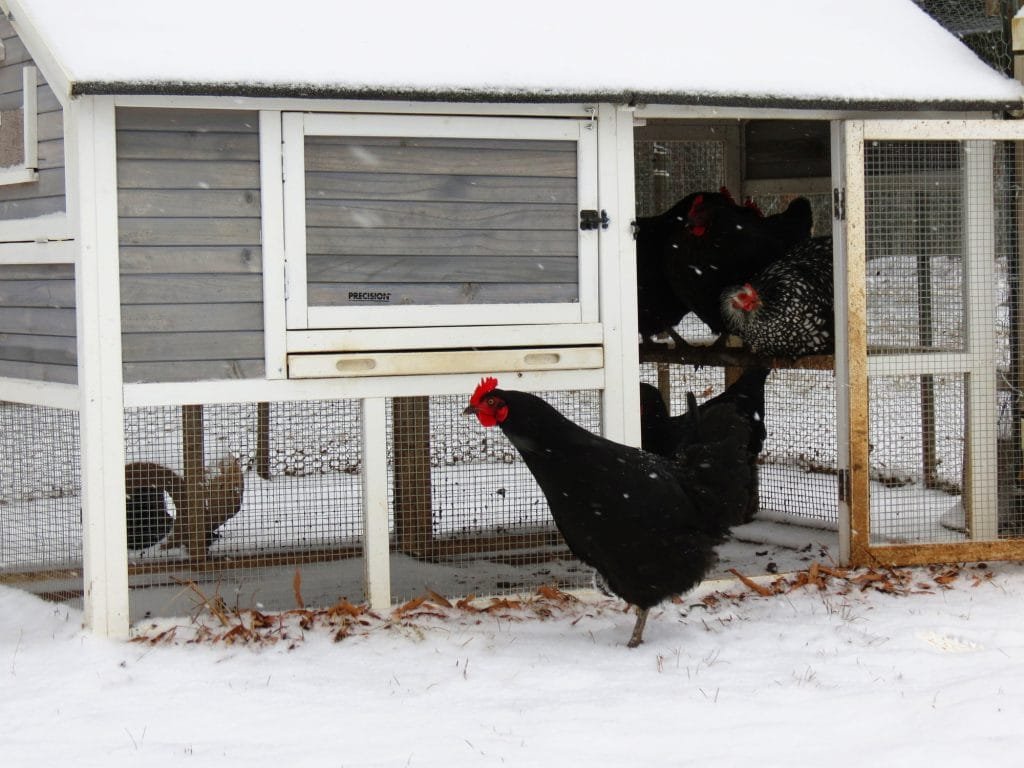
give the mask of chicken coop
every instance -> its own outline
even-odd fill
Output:
[[[179,4],[156,20],[138,2],[0,1],[0,583],[82,606],[93,630],[120,638],[148,616],[182,615],[212,604],[273,609],[362,601],[379,608],[432,591],[452,596],[591,586],[593,573],[566,550],[539,487],[507,439],[462,414],[480,377],[495,375],[503,388],[538,393],[580,426],[620,442],[640,444],[639,382],[657,383],[677,414],[688,390],[706,400],[756,359],[744,347],[721,344],[691,315],[675,328],[687,347],[638,338],[635,224],[696,191],[726,188],[770,216],[800,196],[810,200],[814,232],[833,240],[835,353],[769,361],[758,515],[734,540],[857,564],[1024,556],[1024,511],[1017,504],[1021,451],[1020,156],[1024,87],[982,61],[914,2],[813,0],[792,4],[803,23],[785,25],[754,0],[684,14],[678,3],[643,0],[629,12],[664,21],[644,36],[615,37],[605,18],[528,1],[514,19],[459,2],[443,26],[419,5],[353,8],[317,3]],[[352,35],[339,47],[338,30],[388,30],[387,35]]]

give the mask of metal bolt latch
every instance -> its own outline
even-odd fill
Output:
[[[598,211],[596,210],[588,209],[580,211],[580,230],[586,230],[607,229],[609,225],[610,220],[605,210]]]

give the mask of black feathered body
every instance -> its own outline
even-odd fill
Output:
[[[750,440],[747,451],[756,457],[761,451],[767,435],[764,418],[765,410],[765,382],[770,372],[768,368],[754,367],[744,371],[739,378],[722,392],[698,405],[700,412],[706,416],[715,408],[730,404],[747,419],[750,430]],[[641,444],[643,449],[670,458],[682,442],[693,421],[688,413],[672,417],[658,389],[646,383],[640,384],[641,417]]]
[[[819,237],[805,241],[750,279],[749,283],[758,293],[760,306],[749,311],[732,307],[732,297],[741,286],[734,286],[725,290],[721,297],[722,314],[729,332],[739,337],[756,353],[767,356],[794,358],[814,354],[830,354],[834,349],[833,251],[832,237]]]
[[[751,498],[743,517],[743,522],[748,522],[756,515],[759,505],[757,465],[767,434],[765,423],[765,382],[770,372],[767,368],[756,367],[747,370],[731,385],[718,395],[700,404],[698,408],[702,424],[713,421],[715,410],[735,411],[746,420],[749,431],[747,458],[751,474],[752,488]],[[688,440],[694,421],[690,413],[672,417],[660,393],[654,386],[642,383],[640,387],[642,449],[667,457],[673,456]]]
[[[680,433],[684,427],[680,423],[685,416],[672,417],[660,391],[652,385],[640,382],[640,410],[641,446],[643,450],[668,458],[672,456],[681,439]]]
[[[174,518],[168,513],[164,490],[153,486],[139,486],[126,493],[127,546],[131,551],[147,548],[163,539],[170,530]]]
[[[795,199],[784,212],[765,218],[756,209],[736,204],[728,194],[701,192],[686,197],[677,207],[689,212],[698,196],[702,198],[702,230],[695,229],[693,220],[687,216],[673,229],[666,253],[665,271],[674,293],[716,334],[726,332],[718,299],[725,287],[744,282],[782,256],[792,245],[809,236],[811,228],[810,207],[804,198]]]
[[[638,331],[646,339],[676,326],[689,311],[689,307],[673,290],[668,281],[665,269],[665,253],[673,230],[680,225],[678,205],[657,216],[638,218],[636,226]]]
[[[813,213],[809,199],[802,197],[797,197],[792,200],[784,210],[779,213],[765,217],[763,224],[765,231],[780,242],[786,252],[798,244],[810,238],[813,226]]]
[[[639,608],[649,608],[669,596],[685,592],[698,583],[717,559],[713,548],[722,541],[747,504],[751,490],[750,470],[745,457],[750,430],[742,419],[723,416],[696,430],[693,438],[670,459],[607,440],[576,425],[543,400],[527,393],[496,389],[491,393],[508,403],[508,416],[499,426],[518,451],[544,493],[557,526],[572,553],[599,572],[613,592]]]
[[[185,483],[171,470],[152,462],[136,462],[127,465],[125,469],[126,494],[125,499],[128,549],[133,550],[148,548],[163,539],[170,531],[174,521],[168,510],[165,493],[171,493],[173,498],[177,495],[176,505],[180,500]]]

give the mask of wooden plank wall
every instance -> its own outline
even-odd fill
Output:
[[[39,179],[34,182],[12,185],[0,185],[0,220],[30,218],[52,213],[65,211],[65,193],[63,115],[59,102],[49,86],[39,73],[37,81],[38,137]],[[20,39],[16,36],[9,22],[0,15],[0,35],[7,53],[0,65],[0,110],[16,110],[22,106],[22,71],[25,66],[34,64]]]
[[[822,120],[752,120],[745,124],[744,156],[745,160],[745,180],[831,177],[830,122]]]
[[[338,137],[308,137],[306,146],[307,266],[310,306],[341,306],[353,304],[442,304],[516,302],[570,302],[578,300],[576,143],[567,141]]]
[[[124,373],[127,382],[154,381],[166,382],[234,378],[258,378],[264,375],[262,256],[260,244],[260,199],[258,117],[256,112],[124,108],[117,111],[117,160]]]
[[[0,264],[0,376],[61,383],[75,383],[77,379],[77,357],[75,319],[74,266],[69,264],[28,265]],[[34,182],[0,186],[0,221],[29,218],[65,211],[63,114],[57,98],[40,75],[37,89],[39,179]],[[0,110],[19,118],[23,101],[22,69],[34,63],[7,20],[0,16],[0,34],[6,55],[0,63]]]
[[[77,379],[77,351],[76,347],[74,265],[69,264],[50,264],[46,265],[0,265],[0,376],[74,384]]]

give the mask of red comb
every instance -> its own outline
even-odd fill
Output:
[[[492,377],[487,377],[482,379],[476,388],[470,400],[470,405],[478,405],[485,395],[497,388],[498,382],[496,378]]]
[[[759,217],[763,218],[764,214],[763,212],[753,198],[747,197],[743,202],[744,207],[748,208],[754,211]]]
[[[703,194],[697,194],[694,198],[691,204],[691,207],[687,213],[688,216],[693,217],[698,210],[703,206],[704,200]]]
[[[730,202],[734,204],[736,203],[731,193],[726,186],[721,186],[719,192]]]

